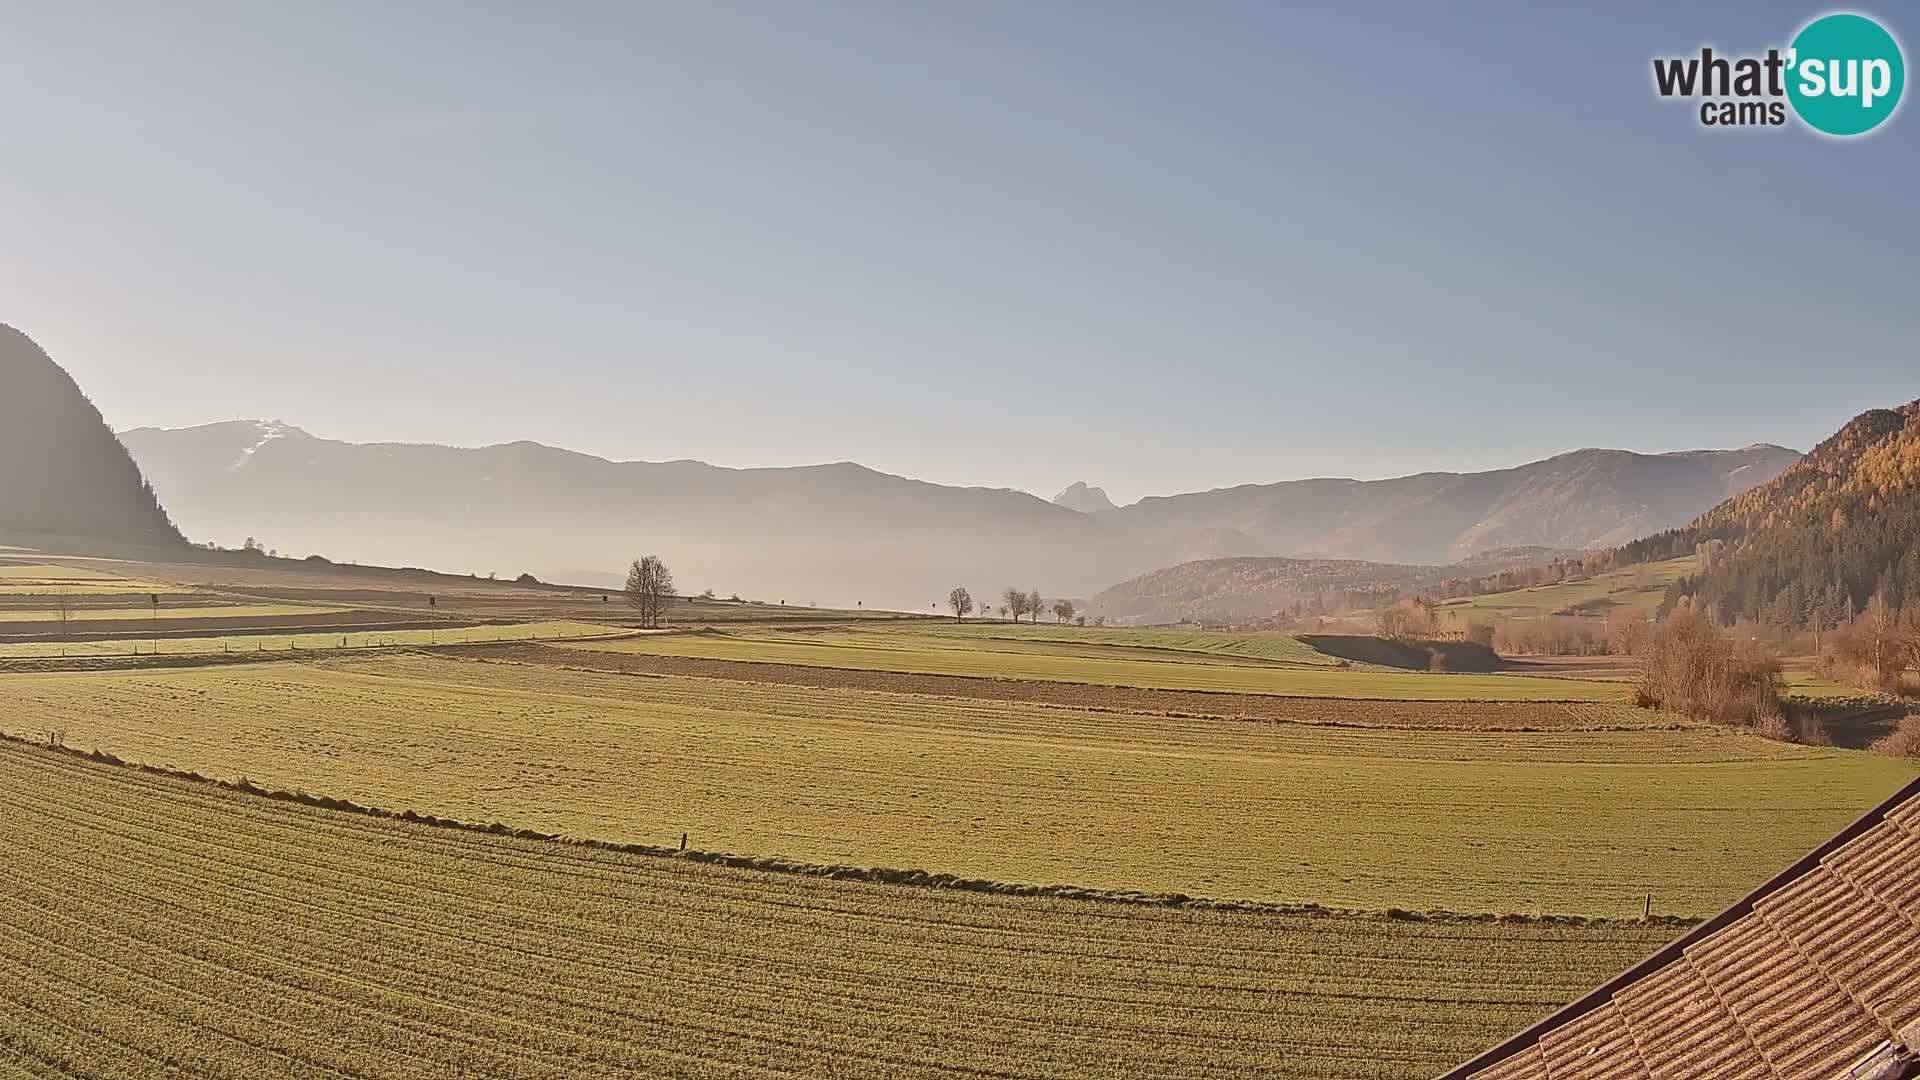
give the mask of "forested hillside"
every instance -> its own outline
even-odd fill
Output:
[[[1654,536],[1619,549],[1624,561],[1640,561],[1700,547],[1703,572],[1673,584],[1665,601],[1668,610],[1689,596],[1727,621],[1744,617],[1790,628],[1831,627],[1848,619],[1878,592],[1895,609],[1920,603],[1920,400],[1895,409],[1876,409],[1860,415],[1772,481],[1727,500],[1682,529]]]
[[[1531,583],[1528,571],[1544,572],[1547,565],[1579,553],[1545,548],[1507,548],[1467,561],[1441,566],[1389,564],[1357,560],[1257,557],[1198,560],[1149,572],[1106,589],[1090,600],[1089,613],[1131,623],[1226,622],[1244,626],[1285,625],[1298,617],[1340,613],[1389,605],[1406,593],[1457,594],[1450,587],[1514,572]]]
[[[147,546],[180,544],[181,538],[131,457],[72,378],[26,335],[0,323],[0,532],[81,538]]]

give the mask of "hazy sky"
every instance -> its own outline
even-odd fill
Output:
[[[1920,121],[1910,102],[1882,133],[1845,144],[1792,129],[1708,133],[1688,105],[1653,97],[1650,56],[1780,46],[1822,6],[1175,3],[413,3],[0,4],[0,317],[34,336],[79,379],[117,428],[274,416],[334,438],[479,444],[527,438],[612,457],[760,465],[848,459],[925,479],[1052,491],[1082,477],[1122,499],[1260,480],[1496,467],[1592,444],[1654,450],[1773,441],[1805,447],[1863,408],[1920,397],[1920,304],[1915,303]],[[1881,5],[1913,63],[1920,11]]]

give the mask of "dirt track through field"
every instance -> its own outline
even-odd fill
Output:
[[[1371,700],[1362,708],[1344,700],[1336,711],[1326,699],[1208,691],[1163,690],[1060,682],[909,673],[556,648],[528,643],[503,643],[454,647],[457,654],[575,669],[642,675],[690,676],[813,688],[871,690],[1153,715],[1204,717],[1340,726],[1405,728],[1411,730],[1554,731],[1644,729],[1680,726],[1657,714],[1628,706],[1590,703]]]

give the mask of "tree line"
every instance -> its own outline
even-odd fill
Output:
[[[1024,590],[1009,586],[1003,591],[999,614],[1004,619],[1009,618],[1017,622],[1022,616],[1031,616],[1030,621],[1036,623],[1040,614],[1046,609],[1044,600],[1038,588]],[[948,608],[959,622],[975,611],[975,601],[966,587],[955,587],[948,596]],[[1061,599],[1054,602],[1050,609],[1059,624],[1074,622],[1084,626],[1086,618],[1076,614],[1076,607],[1071,600]],[[989,609],[981,607],[983,617],[988,614]]]

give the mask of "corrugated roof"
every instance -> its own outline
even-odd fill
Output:
[[[1441,1080],[1884,1080],[1920,1075],[1920,780],[1916,780],[1839,834],[1726,910],[1628,971],[1541,1022],[1444,1075]]]

